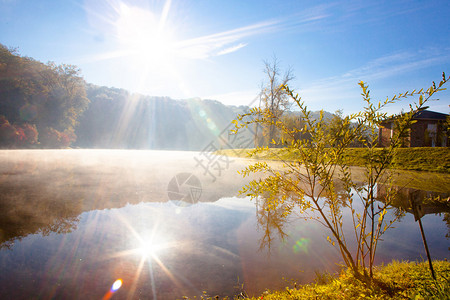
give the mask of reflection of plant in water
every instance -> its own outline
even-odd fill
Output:
[[[77,229],[77,224],[78,224],[80,220],[78,216],[71,216],[73,217],[61,218],[55,219],[53,223],[46,226],[40,229],[40,233],[41,232],[43,236],[47,236],[52,232],[60,234],[64,234],[69,233]]]
[[[392,165],[398,148],[408,141],[408,130],[414,122],[413,118],[416,112],[426,109],[425,105],[437,91],[443,90],[442,86],[450,79],[443,74],[443,78],[437,87],[435,83],[428,89],[403,93],[375,104],[372,103],[368,88],[364,82],[360,82],[365,106],[364,110],[342,118],[338,122],[328,123],[322,113],[318,120],[313,118],[305,103],[285,85],[284,90],[298,106],[300,114],[306,125],[302,128],[289,128],[274,114],[268,109],[254,108],[234,121],[237,130],[253,124],[261,124],[265,126],[274,126],[286,136],[292,137],[289,141],[272,142],[282,147],[281,156],[286,154],[297,157],[292,161],[284,162],[286,168],[279,170],[264,162],[258,162],[242,171],[243,176],[262,172],[269,176],[258,180],[254,180],[244,187],[242,192],[255,199],[264,198],[262,214],[259,219],[261,223],[266,224],[263,242],[270,244],[270,229],[275,229],[283,233],[281,223],[295,211],[300,213],[311,212],[310,217],[325,226],[331,233],[327,240],[339,249],[342,259],[354,274],[356,278],[372,279],[375,254],[380,238],[402,214],[401,209],[393,214],[391,219],[387,218],[397,196],[397,191],[392,185],[392,173],[387,171]],[[344,150],[356,143],[368,149],[363,185],[356,184],[352,177],[352,169],[344,163]],[[411,110],[395,117],[381,111],[388,105],[410,96],[419,96],[418,103],[410,106]],[[391,132],[390,145],[380,151],[377,147],[378,129],[386,119],[392,119],[395,124]],[[344,211],[349,211],[350,218],[346,221],[351,222],[356,243],[351,247],[344,232]],[[377,195],[377,187],[380,183],[386,186],[384,195]],[[268,150],[267,148],[257,148],[249,154],[256,155]],[[301,133],[309,139],[296,139],[297,133]]]
[[[424,206],[430,207],[426,213],[432,213],[450,211],[450,201],[448,201],[450,193],[436,192],[429,191],[425,190],[418,190],[418,189],[401,186],[389,186],[381,184],[378,184],[377,189],[377,198],[381,199],[386,196],[387,189],[390,188],[394,193],[395,191],[396,196],[392,204],[397,207],[400,207],[406,210],[411,210],[411,201],[413,201]]]
[[[256,199],[257,210],[257,214],[258,228],[263,231],[263,236],[260,240],[260,249],[267,247],[270,253],[272,242],[277,234],[282,240],[287,236],[283,228],[286,222],[286,217],[289,215],[285,213],[292,208],[287,207],[287,202],[277,207],[273,207],[268,200],[262,196]]]
[[[78,216],[73,216],[69,217],[62,217],[54,219],[53,223],[44,225],[44,226],[33,231],[19,232],[14,233],[11,238],[2,237],[2,240],[0,240],[0,249],[5,248],[10,249],[14,244],[14,243],[19,241],[31,234],[35,234],[40,233],[44,236],[48,236],[50,233],[54,233],[61,234],[69,233],[77,229],[77,226],[80,220]],[[3,238],[7,238],[4,241]]]
[[[405,210],[410,213],[414,214],[412,206],[412,201],[416,204],[420,205],[420,210],[422,215],[431,214],[439,214],[444,213],[444,217],[443,221],[446,222],[450,232],[450,221],[448,216],[450,211],[450,193],[443,193],[433,192],[398,186],[392,186],[391,188],[396,191],[396,196],[391,204],[397,208],[396,215]],[[377,185],[377,197],[383,198],[386,193],[386,186],[381,184]],[[446,238],[450,238],[450,233],[446,233]]]

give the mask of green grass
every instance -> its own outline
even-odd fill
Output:
[[[413,188],[421,190],[443,193],[448,193],[450,184],[450,147],[445,148],[400,148],[397,156],[395,160],[395,170],[392,170],[393,174],[394,184],[399,186]],[[265,150],[252,158],[255,159],[279,161],[291,161],[295,159],[295,153],[289,152],[282,148],[273,148]],[[361,167],[365,165],[368,150],[360,148],[350,148],[345,151],[344,158],[345,162],[349,165],[357,167]],[[254,149],[224,149],[216,152],[217,154],[238,157],[249,158],[248,152]],[[354,170],[355,181],[362,180],[363,175],[363,171]],[[376,150],[381,151],[381,148]]]
[[[375,282],[371,285],[366,284],[354,278],[349,271],[344,272],[337,277],[327,276],[324,283],[324,275],[320,278],[319,282],[301,286],[297,288],[287,288],[282,291],[269,292],[258,297],[250,298],[251,299],[265,299],[269,300],[274,299],[381,299],[449,299],[450,291],[450,263],[445,261],[435,261],[433,265],[438,278],[435,282],[431,277],[427,262],[418,263],[412,262],[398,262],[394,261],[388,265],[377,267],[374,274]]]
[[[286,288],[280,291],[266,291],[260,296],[249,298],[245,298],[236,296],[234,299],[249,299],[253,300],[262,299],[266,300],[303,299],[413,299],[417,300],[422,299],[450,299],[450,262],[444,261],[434,261],[433,266],[437,277],[436,281],[432,279],[428,266],[428,262],[402,262],[395,261],[385,266],[383,265],[376,267],[374,271],[374,279],[372,284],[365,283],[356,279],[352,276],[351,272],[347,270],[336,276],[327,274],[319,275],[314,283]],[[199,299],[228,299],[230,298],[210,297],[206,295]]]
[[[450,147],[418,147],[416,148],[399,148],[397,154],[394,159],[394,168],[402,170],[408,170],[425,171],[446,173],[450,173]],[[345,157],[346,162],[351,165],[362,166],[365,164],[367,153],[367,149],[357,148],[351,148],[346,150]],[[383,149],[378,147],[377,151],[381,151]]]
[[[396,171],[393,177],[393,184],[398,186],[412,188],[420,190],[437,192],[438,193],[449,193],[450,181],[450,174],[448,173],[425,172],[421,172],[411,171],[403,170],[405,171]]]
[[[450,173],[450,147],[419,147],[415,148],[400,148],[394,160],[394,169],[407,170],[424,171],[446,173]],[[364,148],[347,148],[344,154],[344,160],[346,164],[354,166],[364,166],[367,160],[368,150]],[[271,160],[295,160],[296,152],[288,152],[281,148],[273,148],[265,150],[253,158]],[[248,151],[253,149],[224,149],[217,152],[219,154],[231,156],[248,157]],[[382,148],[377,148],[376,151],[382,151]]]

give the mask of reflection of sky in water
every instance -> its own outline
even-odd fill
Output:
[[[340,254],[325,240],[329,234],[317,222],[298,220],[285,224],[284,231],[290,236],[284,241],[276,240],[269,253],[265,250],[259,251],[259,244],[263,233],[258,225],[255,203],[246,198],[232,197],[245,182],[237,173],[247,162],[236,160],[222,177],[214,183],[203,175],[203,170],[194,170],[196,163],[192,153],[152,151],[47,151],[43,162],[33,151],[22,151],[22,157],[10,157],[8,163],[0,166],[1,216],[0,238],[4,248],[0,248],[0,296],[11,299],[48,298],[71,299],[121,299],[133,294],[135,298],[173,299],[177,297],[201,295],[202,291],[223,296],[236,294],[235,287],[243,283],[247,294],[257,294],[266,289],[284,288],[287,284],[282,278],[293,279],[298,283],[311,282],[316,270],[336,271]],[[408,215],[384,236],[377,253],[377,264],[395,259],[419,260],[425,256],[419,228],[412,215]],[[176,173],[193,171],[202,183],[202,197],[199,203],[180,207],[167,199],[167,184]],[[424,228],[433,258],[449,258],[447,228],[442,216],[426,215],[423,219]]]
[[[1,293],[10,297],[45,296],[60,298],[99,298],[110,295],[111,284],[119,278],[123,280],[122,288],[115,290],[115,296],[125,297],[131,293],[136,297],[151,297],[165,299],[185,295],[200,295],[204,289],[212,294],[231,295],[238,281],[243,282],[248,293],[260,292],[267,288],[280,288],[287,284],[280,278],[295,278],[297,282],[308,282],[314,270],[327,269],[336,270],[334,263],[338,262],[337,252],[325,241],[326,234],[317,223],[301,221],[290,223],[287,228],[291,237],[273,246],[269,258],[266,251],[258,251],[260,234],[256,232],[255,207],[248,199],[225,198],[213,203],[201,203],[181,208],[170,202],[162,203],[142,203],[121,208],[82,213],[77,229],[70,233],[62,234],[51,233],[44,237],[39,234],[29,235],[8,249],[1,250],[0,257],[2,287]],[[408,215],[380,246],[380,261],[394,258],[417,259],[424,255],[419,232],[413,220]],[[444,258],[448,255],[446,248],[438,245],[443,242],[446,229],[440,218],[426,216],[424,222],[432,253],[436,257]],[[413,229],[405,232],[405,226]]]

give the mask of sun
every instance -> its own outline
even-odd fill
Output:
[[[153,1],[110,0],[106,1],[86,1],[85,8],[90,23],[93,29],[100,34],[98,40],[102,46],[103,51],[85,59],[89,62],[96,62],[105,61],[106,68],[112,71],[104,76],[115,80],[114,85],[145,95],[167,95],[167,88],[186,97],[192,97],[190,87],[189,66],[192,59],[196,59],[203,48],[197,44],[202,43],[203,39],[186,39],[184,35],[189,28],[181,22],[181,11],[171,0]]]
[[[173,31],[166,21],[167,13],[164,12],[169,8],[163,10],[162,14],[158,15],[149,10],[134,6],[130,6],[122,2],[117,9],[118,16],[114,24],[117,39],[120,47],[127,55],[135,58],[141,62],[166,63],[173,57],[175,42]]]
[[[153,236],[145,239],[141,239],[139,247],[136,249],[138,254],[143,258],[147,259],[154,258],[158,258],[158,254],[162,254],[160,253],[167,248],[168,248],[168,244],[165,240],[158,236],[153,235]]]

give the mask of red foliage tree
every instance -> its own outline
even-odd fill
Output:
[[[30,147],[38,143],[38,132],[36,126],[26,123],[21,125],[15,124],[10,124],[10,123],[5,116],[0,116],[0,147],[9,148],[19,148]]]
[[[36,127],[37,126],[33,124],[33,125],[26,123],[27,124],[23,124],[22,127],[25,133],[26,140],[26,144],[29,145],[34,145],[38,143],[38,132]]]
[[[44,131],[44,132],[41,136],[40,141],[43,146],[47,148],[66,148],[70,146],[76,139],[76,136],[73,130],[66,130],[62,132],[59,131],[51,127],[47,127]]]

